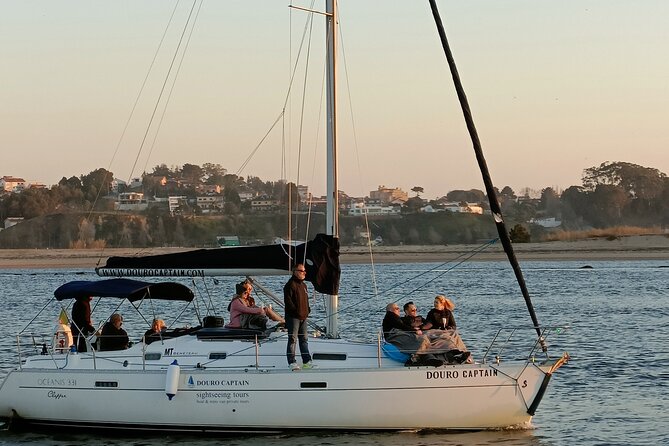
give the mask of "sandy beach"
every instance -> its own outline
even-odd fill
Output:
[[[640,260],[665,259],[669,261],[669,237],[662,235],[620,237],[616,240],[596,239],[519,244],[513,245],[519,261],[528,260]],[[472,256],[470,261],[495,260],[506,259],[500,243],[496,243],[473,255],[477,251],[481,250],[481,245],[409,246],[378,246],[373,248],[372,257],[367,247],[343,247],[341,251],[341,263],[369,263],[372,258],[375,263],[443,262]],[[117,255],[159,254],[183,251],[183,248],[155,248],[150,250],[124,249],[89,250],[75,249],[8,249],[0,250],[0,268],[9,269],[36,268],[75,268],[94,269],[98,264],[103,265],[107,257]]]

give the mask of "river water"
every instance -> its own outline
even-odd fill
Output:
[[[522,266],[539,321],[544,326],[569,326],[551,331],[548,340],[552,358],[567,350],[573,359],[556,372],[531,425],[522,429],[464,433],[319,433],[239,437],[190,437],[163,435],[114,437],[110,434],[74,433],[19,433],[0,431],[0,445],[47,445],[106,444],[124,446],[188,444],[197,445],[354,445],[522,445],[669,445],[669,290],[669,261],[598,261],[524,262]],[[414,300],[423,316],[428,312],[435,294],[447,294],[456,304],[455,314],[459,329],[474,358],[481,358],[498,329],[505,327],[529,327],[531,320],[509,265],[502,262],[471,262],[465,265],[425,263],[375,265],[374,271],[376,286],[370,278],[371,265],[344,265],[340,296],[342,337],[376,339],[386,302]],[[3,323],[0,327],[0,379],[16,364],[15,335],[47,302],[56,287],[70,280],[94,280],[98,278],[88,271],[50,270],[0,270],[0,289],[2,293]],[[207,294],[210,304],[222,309],[227,305],[236,278],[221,278],[196,285],[198,294]],[[138,338],[147,327],[126,308],[121,308],[125,318],[124,326],[132,337]],[[263,283],[279,294],[284,278],[271,278]],[[323,305],[320,299],[314,299],[312,317],[317,322]],[[50,309],[39,316],[53,321],[57,313]],[[299,417],[299,408],[278,406],[277,410],[294,410]],[[502,359],[516,353],[510,350],[502,353]],[[445,403],[443,410],[458,410]]]

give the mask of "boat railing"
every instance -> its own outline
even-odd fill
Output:
[[[494,356],[494,362],[500,363],[504,354],[514,346],[514,341],[517,337],[517,331],[530,329],[535,330],[535,326],[520,326],[518,327],[504,327],[497,330],[486,350],[481,360],[482,364],[488,362],[490,356]],[[534,341],[524,359],[534,361],[537,354],[545,355],[547,359],[551,359],[547,351],[542,351],[543,347],[548,339],[548,338],[561,333],[568,329],[568,326],[539,326],[541,335],[538,338],[535,334]]]

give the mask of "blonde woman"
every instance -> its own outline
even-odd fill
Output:
[[[148,345],[153,342],[163,339],[163,333],[166,329],[165,322],[161,319],[157,319],[153,319],[151,328],[145,332],[144,337],[144,341],[146,345]]]
[[[421,328],[425,330],[430,329],[437,329],[441,330],[452,329],[456,329],[456,323],[452,312],[455,308],[455,304],[449,299],[442,295],[437,295],[434,300],[434,308],[429,311],[425,322]]]
[[[457,331],[455,319],[452,312],[455,308],[455,304],[449,299],[442,295],[437,295],[434,300],[434,307],[428,314],[422,327],[426,334],[430,339],[432,348],[442,351],[445,359],[450,363],[472,363],[471,355]]]

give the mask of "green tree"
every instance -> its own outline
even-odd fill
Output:
[[[176,172],[171,169],[165,164],[164,163],[159,165],[158,165],[153,168],[153,175],[156,176],[162,177],[163,176],[169,179],[175,179],[176,177]]]
[[[618,186],[628,193],[631,197],[643,199],[651,199],[656,197],[662,192],[666,175],[657,169],[649,168],[634,164],[625,162],[604,162],[599,166],[585,169],[582,177],[583,185],[587,190],[594,191],[598,185],[607,185]]]
[[[113,173],[103,168],[99,168],[81,177],[82,188],[85,199],[91,202],[96,202],[98,198],[103,197],[109,194],[111,190],[111,184],[114,177]]]
[[[228,171],[219,164],[205,163],[202,167],[203,172],[205,177],[205,183],[211,185],[222,185],[224,178]]]
[[[543,211],[547,216],[561,216],[561,203],[560,198],[553,188],[548,187],[542,190],[541,195],[539,206],[539,209]]]
[[[486,197],[484,192],[480,190],[476,189],[472,189],[468,190],[454,190],[447,193],[446,197],[448,201],[455,202],[481,203],[486,201]]]
[[[513,243],[528,243],[531,239],[529,231],[525,227],[520,224],[516,224],[511,230],[509,234],[510,238]]]
[[[415,193],[416,193],[416,196],[419,197],[421,193],[424,193],[424,188],[420,186],[415,186],[410,190]]]
[[[183,180],[189,184],[194,187],[200,185],[204,176],[204,171],[200,166],[193,164],[189,164],[187,163],[182,166],[181,171],[181,176]]]

